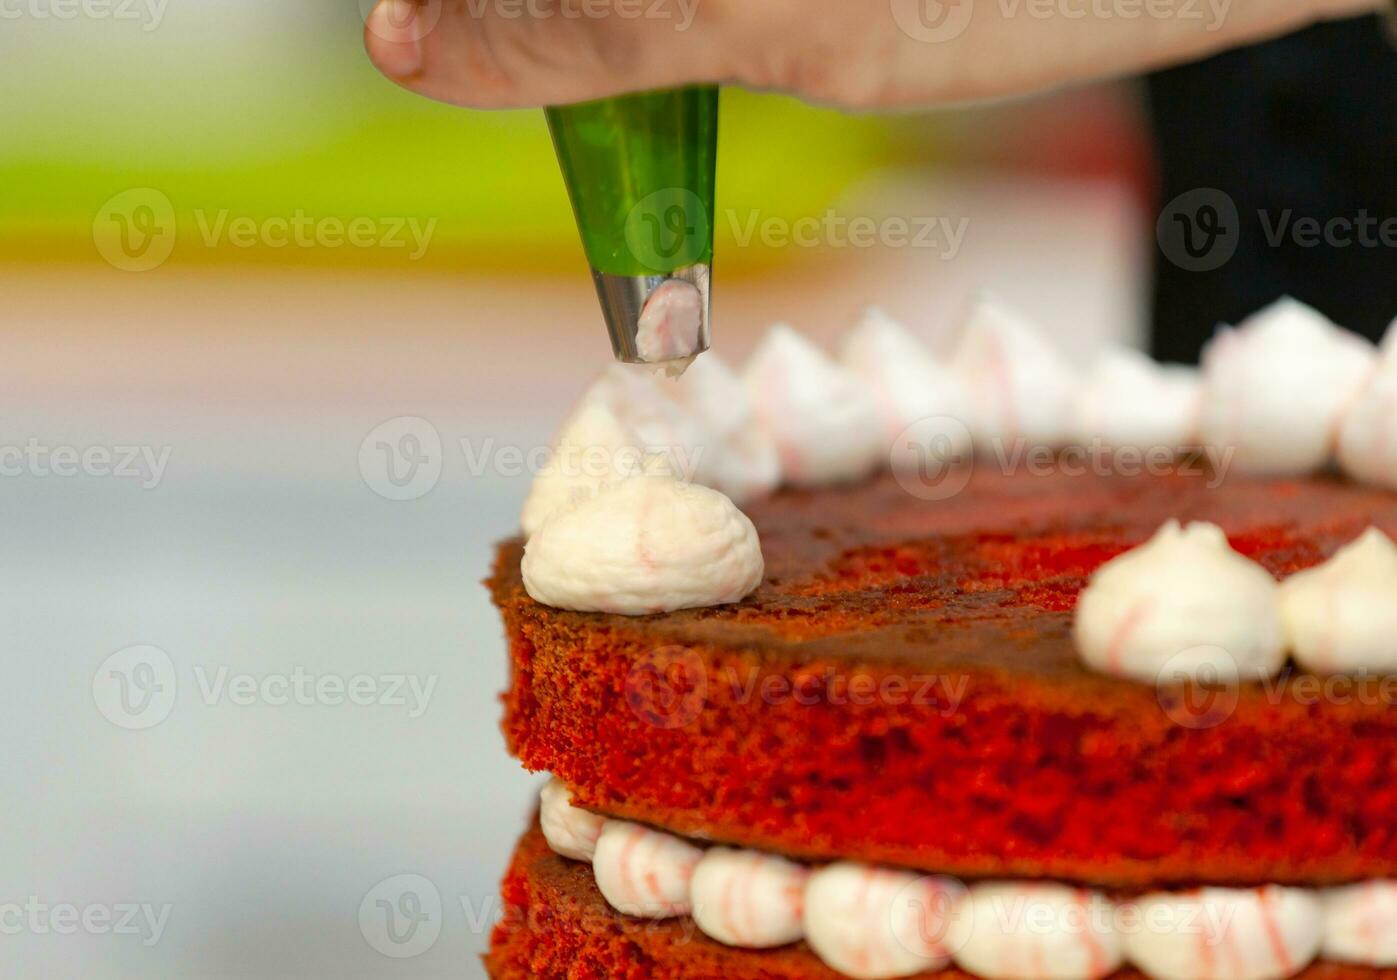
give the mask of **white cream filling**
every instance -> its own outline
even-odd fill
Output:
[[[529,595],[539,602],[562,609],[641,615],[737,602],[755,590],[762,580],[764,565],[757,534],[750,520],[724,495],[707,487],[685,483],[666,473],[633,475],[550,516],[526,543],[521,564],[522,581]]]
[[[1078,599],[1073,632],[1082,661],[1095,670],[1154,684],[1165,684],[1188,679],[1261,679],[1275,675],[1283,666],[1285,655],[1278,586],[1265,569],[1231,549],[1222,530],[1213,524],[1193,523],[1184,528],[1170,520],[1147,543],[1118,556],[1097,569]]]
[[[1322,891],[1276,886],[1159,892],[1117,901],[1094,890],[1046,882],[985,882],[966,885],[952,878],[842,861],[812,869],[774,855],[725,847],[700,848],[680,837],[623,821],[605,820],[573,806],[565,789],[545,789],[539,816],[551,848],[572,858],[578,836],[603,821],[592,865],[602,896],[620,913],[650,918],[691,915],[702,933],[735,948],[766,949],[803,939],[828,967],[857,980],[881,980],[954,966],[987,980],[1098,980],[1129,963],[1156,980],[1282,980],[1303,970],[1317,957],[1376,968],[1397,965],[1397,881],[1376,881]]]
[[[1222,329],[1203,352],[1204,390],[1202,433],[1207,444],[1235,450],[1235,465],[1248,472],[1268,474],[1299,474],[1321,468],[1331,457],[1344,413],[1352,405],[1372,373],[1376,361],[1374,347],[1362,338],[1338,327],[1313,308],[1285,296],[1231,329]]]
[[[1321,674],[1370,672],[1388,674],[1397,672],[1397,547],[1383,531],[1371,527],[1363,536],[1343,548],[1322,565],[1294,574],[1281,585],[1282,617],[1295,661],[1311,672]]]
[[[1379,367],[1347,413],[1339,433],[1338,460],[1345,472],[1360,481],[1397,489],[1397,320],[1384,337]]]
[[[839,366],[811,342],[785,324],[772,327],[749,360],[743,375],[753,408],[756,425],[776,447],[785,480],[796,486],[819,486],[854,481],[868,476],[884,462],[889,449],[873,396],[860,380]]]
[[[1089,369],[1073,400],[1073,426],[1076,440],[1085,445],[1097,440],[1109,447],[1147,451],[1158,448],[1176,450],[1197,443],[1203,384],[1198,370],[1183,365],[1160,365],[1139,350],[1120,348],[1101,352]]]
[[[1022,439],[1030,445],[1061,446],[1072,439],[1072,403],[1079,384],[1075,370],[1065,356],[1044,338],[1038,326],[988,293],[977,300],[960,328],[959,338],[950,359],[950,366],[970,395],[972,410],[972,430],[979,446],[985,450],[993,443],[1007,444]]]

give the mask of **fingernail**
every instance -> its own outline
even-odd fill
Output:
[[[380,70],[391,77],[404,78],[418,74],[422,70],[424,58],[417,3],[412,0],[379,0],[367,19],[367,26],[370,37],[369,47],[372,60]]]

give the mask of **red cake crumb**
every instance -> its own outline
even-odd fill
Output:
[[[1281,576],[1316,563],[1373,524],[1397,534],[1397,495],[1326,478],[1292,481],[1286,494],[1267,481],[1237,480],[1209,490],[1203,477],[1003,476],[980,471],[961,495],[938,503],[917,500],[887,476],[850,488],[783,493],[750,508],[768,564],[764,586],[740,605],[636,618],[561,611],[531,601],[519,578],[520,543],[502,545],[490,585],[505,620],[514,670],[503,726],[511,749],[529,768],[557,773],[586,807],[696,836],[816,859],[845,857],[967,876],[1049,877],[1130,889],[1154,885],[1288,883],[1313,885],[1397,875],[1397,685],[1371,685],[1344,704],[1308,690],[1317,679],[1300,674],[1199,701],[1086,671],[1071,648],[1071,610],[1088,574],[1107,559],[1146,540],[1167,518],[1218,522],[1238,548]]]
[[[504,913],[484,962],[492,980],[847,980],[823,964],[804,943],[762,951],[734,949],[720,944],[699,933],[691,918],[654,922],[622,916],[604,903],[587,865],[562,859],[549,850],[537,826],[522,838],[503,884]],[[1296,976],[1305,980],[1374,980],[1395,975],[1395,971],[1316,962]],[[920,980],[971,980],[970,975],[955,968],[919,974]],[[1142,974],[1125,968],[1111,975],[1118,980],[1133,980]]]

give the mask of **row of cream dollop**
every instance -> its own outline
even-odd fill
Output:
[[[1099,980],[1129,962],[1155,980],[1280,980],[1300,972],[1316,958],[1375,967],[1397,967],[1397,882],[1377,881],[1319,891],[1277,886],[1244,889],[1207,887],[1183,892],[1157,892],[1119,903],[1091,889],[1041,882],[998,882],[963,885],[953,879],[843,861],[813,869],[775,855],[723,847],[702,848],[679,837],[633,823],[606,819],[573,805],[566,786],[554,778],[541,792],[540,823],[551,850],[564,857],[591,863],[596,884],[607,903],[621,913],[655,920],[688,915],[709,938],[733,947],[764,950],[803,940],[829,967],[856,980],[902,977],[955,965],[986,980]]]
[[[1223,681],[1267,679],[1281,672],[1288,654],[1313,674],[1397,674],[1397,547],[1381,529],[1371,528],[1320,566],[1294,574],[1278,585],[1266,569],[1231,548],[1222,530],[1213,524],[1168,522],[1151,540],[1099,567],[1078,599],[1075,615],[1075,645],[1086,664],[1096,670],[1160,685],[1194,678]]]
[[[555,607],[636,615],[738,601],[757,587],[762,577],[761,544],[738,506],[781,485],[816,486],[859,480],[881,466],[917,464],[919,424],[934,419],[944,458],[1015,441],[1045,446],[1098,442],[1109,447],[1169,451],[1201,441],[1227,450],[1226,465],[1249,473],[1292,474],[1318,469],[1334,459],[1359,479],[1397,488],[1397,330],[1379,350],[1298,302],[1285,297],[1233,328],[1222,329],[1205,351],[1202,371],[1157,363],[1125,348],[1103,353],[1083,377],[1031,322],[990,296],[971,307],[949,359],[939,361],[907,329],[874,310],[844,340],[838,362],[786,325],[773,326],[739,376],[706,352],[674,383],[616,365],[591,387],[557,438],[553,456],[534,481],[520,520],[528,540],[522,574],[531,596]]]

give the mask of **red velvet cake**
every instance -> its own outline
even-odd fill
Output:
[[[529,599],[519,578],[520,542],[502,544],[489,586],[505,620],[513,666],[504,727],[511,751],[530,769],[551,772],[568,785],[578,806],[692,837],[819,861],[851,859],[975,878],[1051,878],[1128,894],[1162,886],[1284,884],[1315,886],[1397,876],[1397,680],[1328,681],[1294,671],[1272,682],[1161,690],[1087,670],[1071,649],[1071,609],[1089,573],[1174,517],[1218,523],[1236,548],[1280,577],[1316,564],[1371,525],[1397,534],[1397,494],[1322,477],[1284,481],[1235,479],[1213,488],[1210,477],[1002,476],[980,468],[962,493],[943,501],[918,500],[888,474],[847,488],[783,492],[747,507],[762,539],[767,575],[759,590],[739,604],[641,618],[563,611]],[[496,937],[495,976],[837,976],[799,952],[726,954],[708,940],[686,969],[666,961],[664,931],[646,922],[643,943],[612,915],[539,932],[506,921]],[[583,880],[530,838],[522,846],[506,890],[509,901],[537,915],[558,889],[597,907]],[[589,948],[590,973],[520,967],[552,946],[564,964],[571,942]],[[1376,975],[1317,965],[1307,975]]]
[[[787,326],[773,327],[738,378],[707,355],[670,388],[613,371],[589,390],[535,481],[521,519],[526,536],[500,545],[489,587],[504,620],[513,668],[503,727],[511,753],[550,779],[505,883],[506,910],[487,962],[497,980],[536,977],[1092,980],[1140,974],[1154,980],[1276,980],[1397,975],[1397,426],[1397,332],[1381,353],[1296,301],[1280,300],[1211,344],[1201,373],[1110,351],[1083,377],[1024,317],[992,300],[972,309],[951,358],[939,362],[901,325],[873,312],[845,339],[839,363]]]

